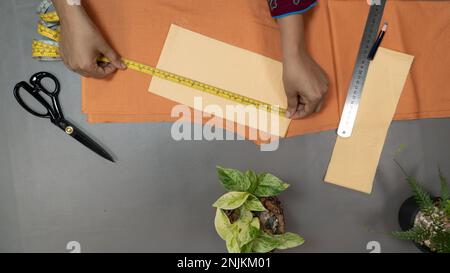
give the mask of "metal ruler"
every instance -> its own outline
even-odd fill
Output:
[[[214,95],[244,105],[251,105],[268,112],[276,113],[283,116],[286,114],[286,109],[281,108],[234,92],[204,83],[182,76],[166,71],[143,64],[131,60],[123,59],[123,61],[127,66],[130,69],[150,75],[175,83],[190,87],[190,88]],[[60,58],[59,47],[46,41],[42,41],[34,40],[32,46],[32,56],[35,58]],[[40,24],[37,29],[39,34],[52,40],[55,42],[59,42],[59,31],[50,29]],[[110,62],[105,57],[98,60],[104,62]]]
[[[345,103],[337,133],[341,137],[346,138],[351,137],[354,125],[357,115],[362,93],[370,62],[367,57],[376,39],[386,3],[386,0],[373,1],[378,3],[377,4],[373,4],[370,9],[361,43],[352,78]]]

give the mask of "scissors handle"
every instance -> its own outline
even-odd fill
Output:
[[[59,82],[54,75],[46,72],[39,72],[32,76],[29,83],[23,81],[17,84],[14,89],[14,95],[19,104],[26,110],[33,115],[42,118],[49,118],[53,122],[55,122],[63,117],[63,116],[60,110],[60,106],[58,98],[58,95],[60,91],[60,86]],[[25,90],[38,102],[46,109],[46,112],[40,113],[32,109],[23,99],[21,95],[21,90]],[[54,90],[50,90],[50,91],[43,86],[42,81],[45,79],[50,79],[54,84]],[[51,98],[53,106],[50,105],[47,101],[42,95],[42,93]]]
[[[57,97],[59,95],[60,89],[60,85],[59,81],[53,74],[46,72],[39,72],[35,74],[30,78],[30,84],[40,91],[41,91],[48,95],[49,96]],[[42,82],[47,79],[48,79],[54,83],[54,89],[52,90],[48,90],[42,83]]]

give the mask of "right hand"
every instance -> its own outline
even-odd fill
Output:
[[[117,53],[105,40],[102,35],[81,6],[78,7],[70,7],[71,10],[66,12],[61,18],[60,54],[66,66],[73,71],[85,77],[103,78],[109,76],[118,69],[125,70],[127,66],[122,62],[121,58]],[[97,59],[102,56],[106,57],[112,62],[108,63],[98,63]]]

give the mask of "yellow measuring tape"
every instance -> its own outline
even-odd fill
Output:
[[[60,34],[59,30],[54,30],[47,27],[39,23],[37,27],[37,32],[41,35],[45,37],[54,41],[59,41]]]
[[[55,23],[59,22],[59,18],[58,14],[54,11],[53,12],[43,13],[38,16],[42,19],[40,20],[42,20],[49,23]]]
[[[245,105],[251,105],[263,110],[270,112],[277,113],[283,116],[286,114],[286,109],[271,105],[267,103],[227,90],[204,83],[182,76],[156,68],[130,60],[125,59],[121,60],[124,62],[128,69],[130,69],[156,77],[175,83],[187,86],[193,89],[227,99]],[[41,41],[33,41],[32,48],[32,57],[37,58],[43,57],[46,58],[59,58],[60,56],[58,47],[47,44]],[[38,26],[38,33],[43,36],[55,41],[59,41],[59,31],[50,29],[40,24]],[[53,20],[55,18],[51,16],[46,17],[41,15],[42,20],[43,19]],[[105,57],[99,59],[100,62],[111,62]]]

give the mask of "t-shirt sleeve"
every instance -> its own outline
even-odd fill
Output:
[[[268,0],[269,7],[273,18],[280,18],[286,16],[294,14],[297,14],[305,12],[313,7],[317,4],[317,0]]]

